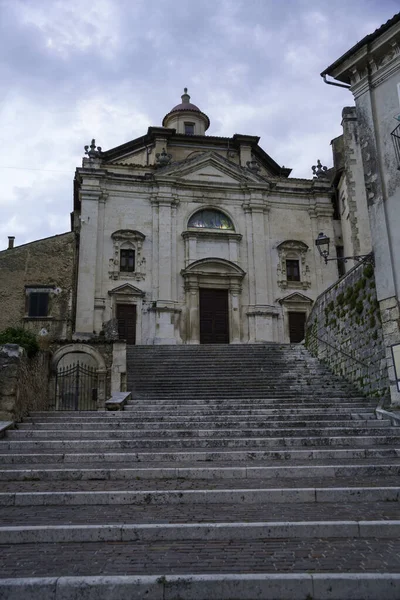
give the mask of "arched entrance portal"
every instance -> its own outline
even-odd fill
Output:
[[[227,260],[219,258],[206,258],[194,262],[181,272],[185,280],[186,302],[186,343],[190,344],[209,343],[240,343],[241,339],[240,322],[240,305],[241,283],[246,273],[237,265]]]
[[[106,387],[106,365],[104,359],[98,351],[86,344],[76,343],[59,348],[54,354],[52,360],[52,376],[50,384],[50,396],[53,400],[52,405],[53,410],[79,410],[96,410],[104,408]]]

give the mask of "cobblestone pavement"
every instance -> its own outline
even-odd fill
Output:
[[[384,546],[379,540],[372,539],[314,539],[310,540],[268,539],[251,542],[242,541],[218,542],[209,541],[205,543],[200,541],[181,542],[133,543],[119,542],[76,544],[26,544],[14,546],[0,546],[1,561],[0,577],[30,577],[49,576],[161,574],[197,573],[318,572],[400,572],[400,539],[386,539]]]
[[[1,482],[0,491],[4,493],[9,492],[30,492],[51,491],[55,492],[70,491],[124,491],[128,490],[147,491],[187,490],[248,489],[314,488],[367,487],[400,487],[400,477],[359,477],[355,476],[351,478],[317,478],[311,477],[300,479],[285,479],[276,477],[265,479],[226,478],[192,479],[188,476],[174,479],[165,478],[153,479],[139,478],[132,480],[93,480],[59,481],[32,481],[27,475],[27,481],[21,482]]]
[[[222,504],[200,505],[163,505],[162,510],[154,506],[116,505],[112,507],[99,505],[93,506],[66,506],[0,507],[0,525],[4,526],[86,524],[121,524],[166,523],[243,522],[296,521],[379,520],[395,520],[400,518],[400,507],[398,502],[380,502],[372,503],[358,502],[349,504],[339,503],[302,503],[286,505],[282,503],[263,505],[256,504],[242,505]]]

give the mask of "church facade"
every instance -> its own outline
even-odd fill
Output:
[[[278,165],[260,146],[258,137],[236,134],[229,138],[206,135],[210,122],[208,116],[192,103],[186,89],[181,102],[164,117],[161,127],[149,127],[146,135],[105,152],[93,141],[76,173],[73,216],[74,228],[79,234],[79,260],[76,305],[76,336],[83,338],[114,330],[130,344],[167,344],[297,342],[303,339],[305,321],[315,298],[338,279],[337,263],[333,261],[325,265],[314,244],[320,231],[331,238],[332,244],[341,245],[341,221],[335,221],[331,183],[324,169],[314,168],[315,177],[308,179],[290,178],[290,169]]]

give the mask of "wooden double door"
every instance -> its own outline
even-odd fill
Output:
[[[229,311],[228,290],[201,288],[199,290],[200,318],[200,344],[220,344],[229,343]]]
[[[126,340],[127,344],[132,345],[136,343],[136,305],[126,304],[117,304],[117,308],[116,313],[118,325],[118,335],[120,340]]]

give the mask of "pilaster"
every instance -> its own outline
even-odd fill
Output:
[[[97,256],[99,232],[98,233],[99,203],[102,194],[101,190],[97,189],[87,190],[83,189],[81,193],[81,203],[82,207],[80,219],[81,223],[80,236],[78,281],[77,290],[76,321],[76,333],[94,334],[94,307],[96,291]]]

